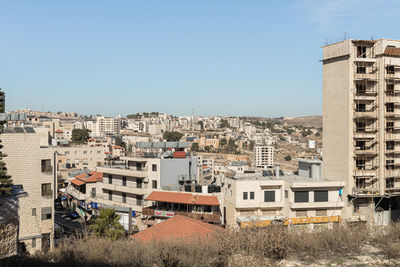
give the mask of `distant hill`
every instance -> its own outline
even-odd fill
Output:
[[[322,116],[318,115],[319,116],[308,116],[292,118],[288,118],[283,120],[285,122],[289,125],[302,125],[308,127],[322,128]]]

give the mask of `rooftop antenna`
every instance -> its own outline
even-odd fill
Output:
[[[194,129],[194,108],[192,108],[192,126],[191,124],[192,128],[192,132]]]

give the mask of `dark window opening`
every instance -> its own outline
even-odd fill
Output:
[[[391,178],[387,178],[386,181],[386,188],[393,188],[394,186],[394,179],[393,177]]]
[[[394,141],[386,141],[386,149],[389,150],[394,150],[394,145],[395,147]]]
[[[362,189],[365,188],[366,184],[365,178],[360,178],[356,179],[356,186],[358,189]]]
[[[387,74],[395,74],[395,68],[392,64],[391,66],[387,66]]]
[[[366,67],[362,66],[357,66],[356,72],[359,74],[365,74],[366,72]]]
[[[356,141],[356,150],[366,150],[366,141]]]
[[[309,191],[295,191],[294,194],[294,201],[297,202],[309,202]]]
[[[356,162],[356,166],[358,170],[364,170],[365,168],[365,160],[363,159],[357,159]]]
[[[386,106],[386,112],[394,112],[394,103],[387,103]]]
[[[366,104],[362,103],[358,103],[357,105],[356,103],[356,112],[365,112],[366,110]]]
[[[357,57],[360,58],[366,58],[366,53],[367,49],[366,51],[367,48],[364,46],[357,46]]]
[[[390,83],[389,82],[386,86],[386,90],[387,94],[394,94],[394,84]]]
[[[247,192],[243,192],[243,200],[247,200],[248,198],[248,193]]]
[[[264,202],[275,202],[275,191],[264,191]],[[287,192],[286,190],[285,192]]]
[[[314,191],[314,202],[328,202],[328,191],[326,190],[323,190],[319,191]]]

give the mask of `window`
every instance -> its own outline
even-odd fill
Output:
[[[327,210],[316,210],[316,216],[327,216]]]
[[[123,176],[122,179],[122,185],[125,186],[127,185],[127,178]]]
[[[356,72],[359,74],[365,74],[366,72],[366,67],[362,66],[357,66]]]
[[[46,207],[41,209],[42,213],[41,211],[42,219],[43,220],[47,220],[52,218],[52,207]]]
[[[395,74],[395,68],[392,64],[391,66],[387,66],[387,74]]]
[[[32,248],[36,248],[36,238],[33,238],[32,241],[31,246]]]
[[[360,94],[362,94],[366,92],[366,85],[362,83],[356,83],[356,92]]]
[[[386,141],[386,150],[394,150],[394,141]]]
[[[98,149],[97,154],[101,154],[101,151],[99,150]]]
[[[394,159],[388,159],[390,160],[386,160],[386,169],[394,169]]]
[[[394,103],[387,103],[386,106],[386,112],[394,112]]]
[[[41,184],[41,192],[42,196],[52,196],[51,184],[49,183],[43,183],[45,184]]]
[[[92,198],[96,197],[96,188],[92,188],[91,192],[91,196]]]
[[[314,191],[314,202],[328,202],[328,191],[326,190],[321,190],[317,191]]]
[[[41,171],[42,173],[51,174],[52,172],[51,160],[49,159],[44,159],[46,160],[41,160]]]
[[[393,188],[394,186],[394,178],[387,178],[386,181],[386,188]]]
[[[248,198],[248,192],[243,192],[243,200],[247,200]]]
[[[356,112],[365,112],[366,110],[366,105],[362,103],[357,103],[356,106]]]
[[[309,202],[309,192],[307,191],[295,191],[294,194],[294,202]]]
[[[365,150],[366,148],[366,141],[356,141],[356,150]]]
[[[394,92],[394,85],[393,83],[390,83],[386,84],[386,93],[389,94],[393,94]]]
[[[275,191],[264,191],[264,202],[275,202]]]
[[[71,153],[69,151],[64,151],[66,152],[63,154],[68,155]]]
[[[36,208],[32,208],[32,216],[36,216]]]
[[[360,58],[366,58],[366,47],[364,46],[357,46],[357,57]]]
[[[356,122],[356,131],[362,132],[365,131],[366,125],[366,123],[364,122]]]
[[[141,206],[142,204],[142,196],[137,196],[136,200],[136,204],[137,206]]]
[[[137,188],[142,188],[142,180],[141,179],[137,179]]]
[[[83,151],[83,154],[87,154],[87,151]]]
[[[296,213],[296,217],[306,217],[307,215],[307,210],[297,210]]]
[[[254,192],[250,192],[250,199],[251,199],[255,200],[254,199],[255,195],[254,197]]]
[[[386,129],[389,131],[393,131],[394,129],[394,122],[393,121],[390,121],[386,122]]]
[[[152,171],[157,171],[157,164],[152,164]]]
[[[126,193],[122,193],[122,203],[126,203]]]
[[[363,159],[357,159],[356,162],[356,166],[358,170],[364,170],[365,168],[365,160]]]
[[[356,188],[360,189],[365,188],[365,178],[360,178],[356,179]]]
[[[109,199],[111,202],[112,200],[112,191],[108,191]]]
[[[285,198],[288,198],[288,190],[285,190]]]
[[[152,183],[152,188],[155,189],[157,188],[157,180],[153,180]]]
[[[109,175],[109,179],[107,180],[109,180],[109,184],[112,184],[112,179],[113,179],[112,175]]]

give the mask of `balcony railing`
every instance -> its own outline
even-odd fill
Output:
[[[53,172],[53,167],[51,166],[45,166],[47,167],[42,167],[41,170],[42,173],[47,174],[52,174]]]
[[[221,223],[221,219],[219,214],[215,213],[198,213],[192,212],[172,211],[162,211],[160,212],[165,212],[165,216],[161,215],[155,215],[155,211],[160,211],[153,208],[143,208],[142,214],[145,215],[150,216],[167,217],[171,217],[177,215],[185,216],[194,219],[207,222],[213,223],[217,223],[217,224]]]
[[[42,191],[41,196],[42,194],[42,197],[48,198],[53,196],[53,191],[51,189],[47,189],[49,190]]]

